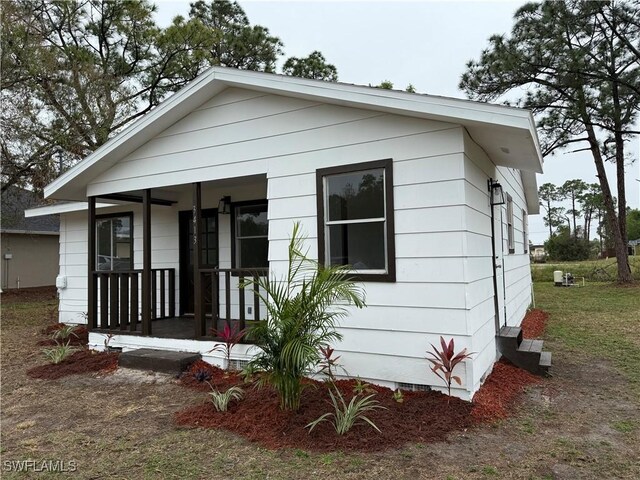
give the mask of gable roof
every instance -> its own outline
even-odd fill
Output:
[[[400,115],[459,124],[465,127],[471,137],[497,165],[515,168],[522,171],[530,211],[534,214],[538,207],[535,173],[542,173],[542,159],[534,121],[530,112],[522,109],[452,98],[387,90],[376,88],[220,67],[212,67],[136,122],[131,125],[55,180],[45,188],[45,196],[54,199],[82,201],[86,199],[86,186],[88,182],[114,165],[117,161],[138,148],[218,93],[229,87],[235,87],[356,108],[373,110]]]
[[[36,207],[41,203],[39,198],[34,192],[18,187],[11,185],[2,193],[1,198],[2,203],[1,210],[1,224],[0,231],[7,233],[46,234],[55,234],[59,232],[59,215],[48,215],[29,218],[25,218],[25,210],[31,208]]]

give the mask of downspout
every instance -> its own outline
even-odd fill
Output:
[[[495,206],[493,200],[493,188],[494,182],[492,178],[489,178],[488,182],[489,198],[491,214],[491,236],[492,258],[491,256],[492,264],[492,277],[494,293],[493,299],[494,301],[494,310],[495,328],[496,336],[500,331],[499,305],[498,298],[498,292],[497,271],[496,258],[495,235],[495,225],[494,218]]]
[[[498,297],[497,272],[496,258],[495,237],[494,212],[495,206],[491,204],[491,226],[492,262],[492,275],[494,294],[494,299],[495,325],[495,329],[497,335],[500,330],[499,306]]]

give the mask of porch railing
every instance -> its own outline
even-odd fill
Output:
[[[134,270],[104,271],[92,271],[93,282],[90,288],[94,289],[95,294],[94,298],[99,299],[91,328],[109,329],[135,332],[140,324],[140,303],[142,278],[143,269]],[[151,320],[174,317],[176,315],[175,300],[176,291],[175,286],[175,269],[171,268],[151,269]]]
[[[201,284],[208,287],[207,301],[203,303],[205,315],[213,318],[214,328],[218,328],[219,321],[223,321],[236,324],[240,330],[245,329],[247,321],[259,321],[261,317],[261,308],[262,302],[259,295],[259,287],[256,282],[249,288],[244,286],[245,279],[250,278],[256,281],[261,277],[268,274],[268,268],[242,269],[225,269],[215,268],[209,269],[205,268],[199,270],[201,277]],[[246,312],[248,306],[252,307],[252,318],[248,318]]]

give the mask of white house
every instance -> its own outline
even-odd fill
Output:
[[[353,265],[366,290],[367,308],[353,311],[339,328],[345,339],[335,348],[349,374],[386,386],[412,388],[441,385],[425,361],[425,351],[441,335],[476,353],[462,368],[463,384],[455,394],[470,399],[500,355],[500,329],[519,325],[532,299],[526,215],[538,213],[536,174],[542,172],[542,160],[532,115],[526,110],[469,101],[216,67],[209,70],[50,184],[44,195],[67,202],[29,211],[29,216],[60,213],[60,322],[83,323],[88,312],[91,345],[102,347],[106,333],[114,334],[109,345],[127,350],[141,347],[202,353],[205,359],[219,364],[209,331],[216,321],[246,322],[264,316],[264,310],[249,289],[240,293],[237,281],[243,276],[284,272],[288,240],[294,221],[301,221],[310,255],[324,263]],[[238,363],[250,357],[250,345],[240,345],[234,352]]]

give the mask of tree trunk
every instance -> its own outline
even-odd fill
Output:
[[[613,239],[615,248],[618,271],[617,279],[619,283],[632,283],[633,280],[628,259],[628,252],[626,243],[624,242],[616,213],[613,199],[607,178],[603,160],[596,135],[592,125],[587,121],[585,121],[586,130],[588,135],[589,143],[594,160],[602,192],[604,205],[607,219]]]

